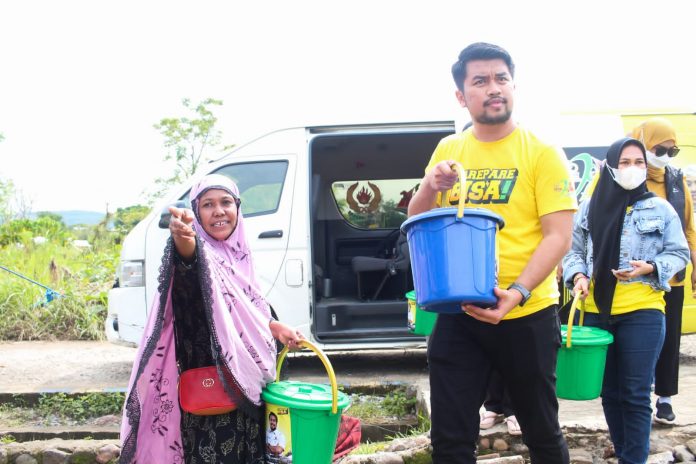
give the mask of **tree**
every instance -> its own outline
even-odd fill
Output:
[[[121,233],[126,234],[150,212],[150,207],[139,205],[135,205],[124,208],[118,208],[114,216],[114,227]]]
[[[150,196],[150,200],[155,200],[163,195],[170,186],[180,183],[195,174],[207,150],[220,144],[222,132],[215,127],[217,120],[210,107],[215,106],[222,106],[223,102],[212,98],[208,98],[194,105],[189,99],[183,99],[182,104],[190,112],[194,113],[194,117],[165,118],[153,126],[164,138],[164,146],[168,150],[164,161],[173,161],[175,165],[171,176],[156,179],[156,189]]]
[[[61,215],[57,213],[48,211],[39,211],[41,212],[37,212],[37,218],[49,218],[56,222],[60,223],[64,225],[63,219]]]
[[[12,181],[0,178],[0,224],[4,223],[13,218],[13,201],[15,194],[15,189]]]

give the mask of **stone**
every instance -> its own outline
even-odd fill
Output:
[[[692,439],[692,440],[687,441],[685,445],[692,454],[696,455],[696,439]]]
[[[92,421],[92,424],[98,426],[119,426],[121,422],[121,417],[114,415],[107,415],[98,418]]]
[[[671,451],[667,451],[656,454],[653,454],[648,457],[646,464],[671,464],[675,462],[674,457]]]
[[[495,451],[507,451],[509,448],[508,444],[505,440],[498,438],[494,440],[492,448]]]
[[[96,461],[100,464],[106,464],[120,456],[120,448],[113,444],[107,444],[98,449],[96,457]]]
[[[661,437],[651,437],[650,442],[650,454],[659,455],[666,452],[671,452],[673,446],[671,441],[665,438]]]
[[[569,449],[570,462],[574,464],[593,464],[593,458],[590,452],[584,449],[572,448],[574,449]]]
[[[65,464],[69,462],[70,455],[71,454],[57,449],[48,449],[42,452],[42,464]]]
[[[429,446],[427,447],[415,448],[399,453],[403,460],[404,464],[432,464],[432,452]]]
[[[481,438],[479,442],[479,448],[482,449],[486,450],[491,448],[491,443],[489,438],[487,437],[483,437],[485,438]]]
[[[38,464],[38,461],[32,456],[28,454],[22,454],[15,458],[15,464]]]
[[[486,464],[525,464],[525,459],[521,456],[511,456],[509,457],[501,457],[483,461]]]
[[[369,464],[404,464],[403,460],[399,454],[390,452],[383,453],[377,453],[369,456],[368,460],[366,462]]]
[[[673,448],[673,453],[677,462],[692,462],[696,461],[696,456],[690,452],[685,445],[678,445]]]
[[[525,455],[529,453],[528,447],[523,443],[516,443],[512,445],[510,450],[515,454],[521,455]]]
[[[4,446],[0,446],[0,464],[7,464],[8,460],[8,454]]]

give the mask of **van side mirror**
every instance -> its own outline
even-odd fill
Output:
[[[180,200],[172,204],[167,206],[162,210],[158,226],[163,229],[168,229],[170,222],[171,218],[171,214],[169,211],[169,207],[172,206],[179,208],[185,208],[188,206],[185,202]]]

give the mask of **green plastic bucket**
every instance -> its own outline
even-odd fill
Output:
[[[287,347],[279,354],[276,381],[266,386],[261,394],[266,404],[266,429],[267,443],[266,456],[269,463],[314,464],[330,464],[333,457],[340,424],[341,413],[350,403],[349,398],[337,389],[336,379],[331,364],[322,351],[309,342],[304,340],[299,344],[314,351],[324,363],[332,385],[307,383],[294,381],[279,381],[280,371],[287,352]]]
[[[608,332],[599,328],[580,326],[573,327],[573,322],[578,299],[576,295],[568,317],[569,325],[561,325],[562,345],[558,354],[556,374],[557,378],[556,390],[558,398],[573,400],[590,400],[599,397],[601,393],[608,346],[613,342],[613,336]],[[584,315],[584,310],[581,314],[581,325]]]
[[[437,313],[422,310],[418,304],[417,306],[415,291],[410,291],[405,294],[408,302],[408,325],[409,331],[415,334],[427,336],[431,334],[435,323],[437,319]]]

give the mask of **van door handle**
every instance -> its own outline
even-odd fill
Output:
[[[272,231],[267,231],[260,233],[258,237],[259,239],[270,238],[279,238],[283,236],[283,231],[281,230],[270,230]]]

